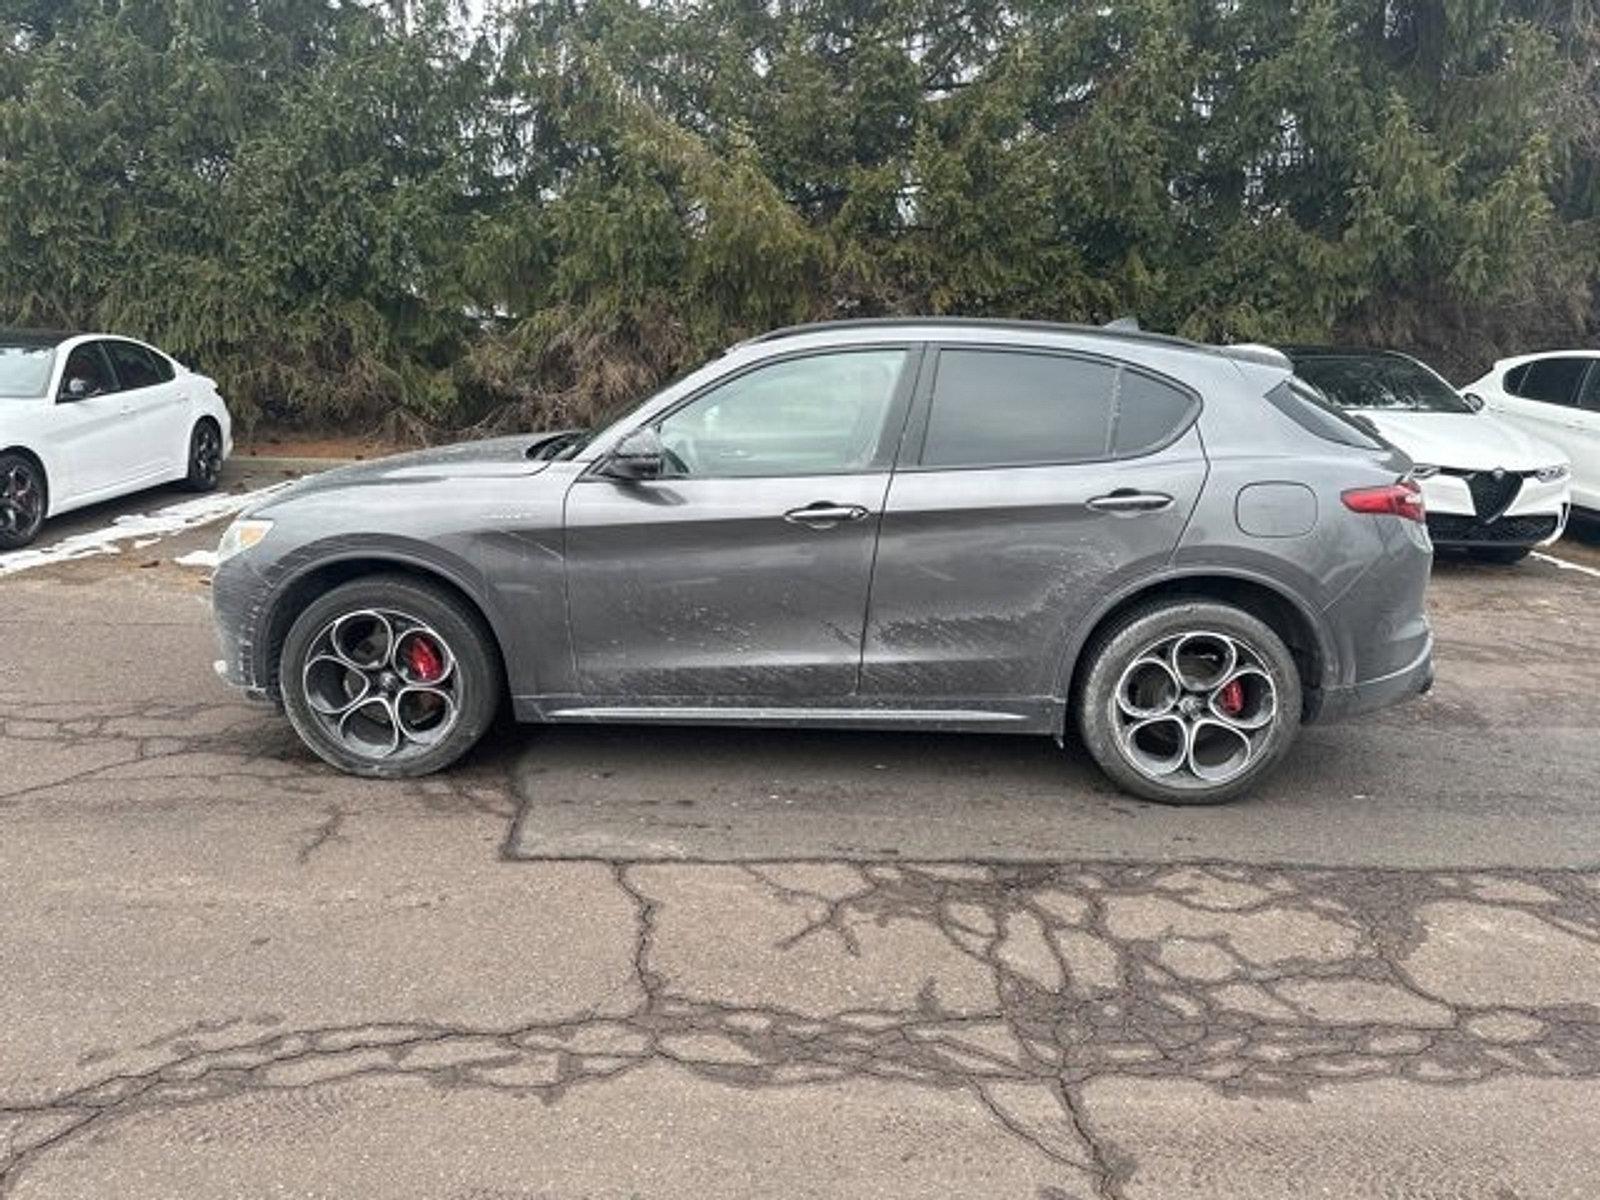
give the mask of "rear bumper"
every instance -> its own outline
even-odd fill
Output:
[[[1421,651],[1413,661],[1400,669],[1383,676],[1349,685],[1325,690],[1317,716],[1320,721],[1336,720],[1389,707],[1429,691],[1434,681],[1433,636],[1429,633]]]

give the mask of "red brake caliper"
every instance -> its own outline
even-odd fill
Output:
[[[414,678],[423,683],[430,683],[436,681],[443,674],[444,666],[443,658],[437,647],[426,637],[417,636],[411,639],[406,647],[407,664]]]
[[[1219,698],[1219,705],[1223,712],[1229,715],[1237,715],[1244,707],[1245,699],[1243,686],[1239,679],[1233,679],[1226,683],[1221,690]]]

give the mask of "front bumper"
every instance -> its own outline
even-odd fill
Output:
[[[270,594],[270,587],[249,564],[247,551],[220,564],[213,576],[211,590],[213,614],[221,657],[213,665],[220,678],[253,699],[266,700],[271,698],[263,655],[258,644]]]
[[[1324,690],[1318,715],[1319,721],[1336,720],[1389,707],[1429,691],[1434,683],[1433,638],[1430,631],[1421,651],[1413,661],[1398,670],[1383,676],[1349,685]]]
[[[1530,474],[1510,475],[1505,485],[1512,493],[1509,499],[1480,473],[1452,473],[1443,471],[1422,481],[1430,537],[1435,547],[1508,546],[1548,545],[1564,533],[1570,507],[1569,482],[1565,479],[1542,483]]]

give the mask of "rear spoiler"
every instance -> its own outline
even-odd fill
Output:
[[[1292,372],[1293,364],[1289,357],[1274,347],[1259,343],[1241,343],[1229,345],[1221,345],[1216,347],[1218,353],[1225,357],[1238,361],[1271,367]]]

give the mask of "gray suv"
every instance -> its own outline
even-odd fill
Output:
[[[307,746],[341,770],[381,777],[420,775],[447,766],[476,742],[506,701],[521,721],[698,723],[1032,733],[1063,738],[1072,727],[1108,777],[1133,794],[1170,803],[1215,802],[1244,793],[1284,756],[1302,722],[1374,709],[1425,690],[1432,680],[1430,629],[1423,610],[1431,551],[1408,461],[1296,380],[1285,358],[1263,348],[1218,348],[1140,332],[1036,323],[911,319],[839,322],[783,329],[737,346],[599,431],[505,438],[394,457],[313,476],[244,514],[225,535],[213,591],[227,680],[282,705]]]

